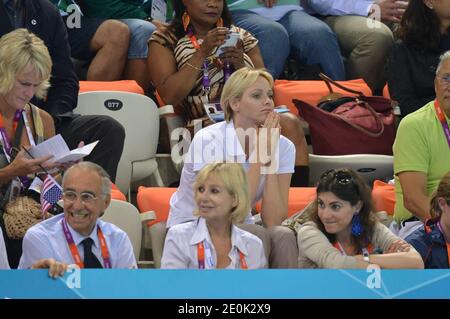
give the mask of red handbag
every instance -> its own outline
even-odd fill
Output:
[[[395,137],[395,119],[393,111],[393,102],[387,98],[376,96],[366,96],[362,93],[347,88],[320,74],[328,86],[331,94],[316,107],[295,98],[293,101],[301,116],[309,123],[312,146],[314,154],[325,155],[368,154],[381,154],[392,155],[392,147]],[[333,91],[330,84],[335,85],[342,89],[358,95],[359,96],[339,97]]]

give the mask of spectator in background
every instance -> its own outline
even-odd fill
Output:
[[[49,89],[45,100],[32,99],[32,103],[38,106],[52,115],[56,128],[56,132],[62,135],[70,149],[76,148],[82,140],[86,144],[100,140],[90,155],[85,158],[102,166],[108,173],[113,181],[115,180],[117,167],[122,153],[125,134],[123,127],[115,120],[107,116],[82,116],[72,113],[76,106],[79,86],[70,57],[70,48],[67,39],[67,32],[57,8],[47,0],[24,0],[20,1],[4,0],[0,2],[0,36],[19,28],[23,27],[34,33],[43,40],[49,51],[53,64]]]
[[[399,40],[394,46],[389,64],[389,74],[388,81],[390,94],[393,99],[399,102],[402,117],[417,110],[427,103],[435,99],[435,75],[440,55],[450,49],[450,38],[449,34],[450,18],[450,3],[446,1],[420,0],[409,0],[409,4],[402,18],[397,34]]]
[[[432,219],[426,221],[424,227],[418,229],[406,238],[406,241],[410,243],[421,255],[427,269],[434,268],[450,268],[449,250],[450,248],[450,170],[442,179],[438,187],[431,200],[431,214]]]
[[[430,208],[429,197],[436,189],[443,175],[450,171],[450,102],[449,98],[450,72],[450,50],[441,56],[436,72],[434,83],[436,100],[430,102],[418,110],[408,115],[400,122],[393,147],[395,183],[396,200],[394,216],[395,223],[392,228],[399,231],[399,236],[404,238],[417,228],[423,226],[423,222],[430,218]]]
[[[111,202],[111,182],[106,172],[99,166],[90,162],[81,162],[69,168],[63,176],[63,196],[64,214],[60,214],[37,224],[29,229],[26,233],[23,242],[23,254],[20,261],[19,268],[26,269],[30,267],[40,259],[45,258],[52,258],[57,261],[66,264],[76,264],[81,268],[137,268],[132,245],[126,233],[114,225],[99,219]]]
[[[164,27],[167,20],[171,18],[171,0],[167,4],[165,0],[158,1],[128,0],[84,0],[82,4],[83,13],[90,19],[104,21],[104,19],[117,19],[121,22],[127,25],[130,31],[130,38],[128,52],[128,58],[123,76],[126,79],[131,79],[136,80],[141,87],[146,91],[150,86],[150,81],[147,67],[148,49],[147,43],[151,35],[157,27]],[[152,57],[158,61],[158,57]]]
[[[148,58],[148,64],[152,81],[164,103],[170,104],[181,107],[182,114],[188,123],[195,119],[206,117],[203,107],[203,103],[212,102],[218,102],[225,80],[225,63],[229,63],[227,73],[245,66],[259,68],[264,67],[257,44],[257,40],[246,31],[232,26],[230,14],[224,0],[212,0],[204,2],[199,0],[186,1],[186,6],[182,0],[174,0],[175,17],[167,29],[155,31],[149,43],[150,56],[158,56],[158,59]],[[239,33],[238,47],[229,47],[221,57],[216,56],[217,47],[224,43],[230,31]],[[209,87],[205,87],[203,71],[208,73]],[[189,34],[192,32],[193,39]],[[204,65],[205,60],[209,61]]]
[[[194,212],[196,208],[192,186],[199,171],[208,164],[218,162],[229,162],[240,163],[247,172],[251,207],[255,206],[257,202],[262,201],[261,210],[261,218],[264,228],[256,224],[249,209],[245,223],[238,226],[259,236],[267,248],[266,255],[272,268],[296,268],[298,250],[293,233],[287,228],[279,226],[287,216],[288,209],[288,195],[291,176],[294,170],[295,150],[293,143],[283,136],[279,136],[280,115],[273,111],[273,79],[269,73],[259,69],[241,68],[232,74],[226,83],[222,92],[221,103],[225,111],[225,121],[211,125],[200,130],[194,137],[185,158],[181,176],[180,185],[171,198],[167,227],[195,220]]]
[[[385,64],[394,42],[393,35],[388,25],[399,22],[407,5],[407,1],[391,0],[372,1],[364,0],[300,0],[306,11],[312,14],[318,14],[337,36],[342,54],[346,57],[346,73],[347,79],[363,78],[372,90],[376,94],[381,94],[386,82],[386,77],[384,73]],[[374,22],[369,15],[376,17],[375,12],[379,13],[382,22]]]
[[[89,18],[82,14],[79,8],[73,0],[51,0],[59,9],[64,23],[67,29],[68,39],[71,49],[71,57],[80,60],[89,61],[89,65],[86,76],[86,80],[91,81],[112,81],[122,79],[127,58],[127,53],[130,40],[130,32],[128,28],[125,24],[115,20],[107,20],[103,19]],[[73,15],[77,15],[79,19],[79,25],[76,24]]]
[[[198,218],[190,222],[175,225],[169,229],[165,242],[161,268],[182,269],[214,269],[218,268],[237,269],[250,269],[267,268],[267,263],[262,242],[258,237],[235,226],[236,223],[242,223],[247,215],[250,208],[250,203],[246,173],[239,163],[217,163],[204,166],[197,175],[194,186],[195,200],[197,207],[194,213]]]
[[[178,106],[186,121],[188,127],[192,127],[194,119],[202,119],[206,125],[211,124],[208,120],[203,107],[203,103],[218,102],[226,79],[232,72],[244,67],[259,68],[264,66],[257,44],[257,40],[248,32],[231,24],[231,18],[225,0],[211,0],[206,2],[199,0],[184,1],[180,0],[174,0],[175,17],[167,30],[158,30],[153,34],[149,44],[149,56],[148,62],[151,79],[164,103]],[[290,113],[284,113],[280,117],[281,121],[282,133],[294,143],[296,148],[295,171],[292,181],[292,186],[308,186],[309,173],[307,144],[298,117]],[[239,39],[236,47],[225,48],[223,55],[217,56],[217,47],[223,44],[230,31],[239,33]],[[158,59],[152,59],[151,56],[158,56]]]
[[[345,70],[336,36],[326,23],[306,13],[300,5],[300,0],[280,0],[276,1],[268,0],[259,1],[249,0],[226,0],[230,9],[234,24],[249,31],[258,39],[261,52],[266,67],[275,79],[279,77],[283,70],[286,60],[290,56],[296,59],[299,63],[307,66],[314,65],[319,65],[324,73],[335,80],[345,80]]]
[[[297,235],[299,250],[299,268],[366,268],[371,264],[375,264],[385,269],[418,268],[423,268],[423,262],[416,250],[408,244],[390,232],[388,228],[378,221],[372,211],[371,194],[370,190],[362,178],[350,169],[331,169],[321,175],[317,188],[317,199],[313,206],[299,217],[304,221],[297,229]]]

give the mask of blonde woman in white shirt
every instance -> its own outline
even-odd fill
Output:
[[[235,226],[236,223],[241,223],[247,215],[250,207],[246,173],[240,164],[234,163],[217,163],[206,165],[198,174],[194,185],[195,199],[197,208],[194,214],[198,218],[193,221],[176,225],[170,228],[166,237],[162,259],[162,268],[179,269],[213,269],[217,268],[236,269],[250,269],[267,268],[267,261],[262,242],[258,237]]]
[[[167,223],[167,228],[196,219],[193,213],[196,207],[192,186],[199,171],[207,164],[221,162],[240,163],[247,173],[250,204],[253,208],[261,200],[261,220],[264,227],[256,224],[250,209],[244,222],[239,227],[256,235],[263,240],[270,268],[297,268],[298,249],[294,233],[285,227],[279,226],[287,216],[289,187],[295,164],[295,146],[291,141],[279,133],[280,116],[274,111],[273,90],[274,81],[269,73],[261,69],[250,69],[244,67],[234,72],[227,81],[222,91],[221,105],[225,111],[225,121],[205,127],[196,133],[184,158],[184,164],[178,189],[170,199],[170,210]]]

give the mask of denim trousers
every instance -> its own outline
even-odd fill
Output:
[[[156,29],[155,25],[147,21],[139,19],[120,19],[121,22],[126,23],[130,31],[130,40],[128,54],[128,59],[146,59],[148,55],[148,40],[150,39],[151,35]]]
[[[291,11],[287,13],[279,20],[275,21],[259,15],[249,10],[233,10],[231,13],[235,25],[247,30],[255,36],[259,42],[258,44],[267,70],[276,78],[282,73],[286,59],[290,56],[297,60],[300,64],[308,66],[308,65],[319,64],[323,72],[335,80],[345,80],[345,70],[336,35],[325,22],[302,11]]]

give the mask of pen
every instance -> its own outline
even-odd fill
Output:
[[[31,159],[35,159],[34,158],[30,152],[23,146],[22,145],[22,149],[28,154],[28,157],[29,155]],[[42,165],[38,164],[38,165],[41,169],[43,171],[48,175],[49,173]],[[43,179],[38,176],[41,180]]]

